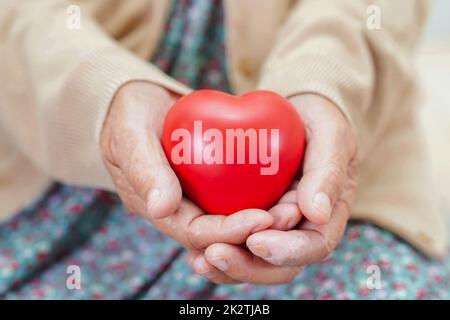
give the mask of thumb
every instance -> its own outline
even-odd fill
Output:
[[[166,158],[160,143],[156,135],[152,135],[147,139],[141,140],[133,146],[128,155],[125,155],[125,160],[123,166],[121,166],[127,180],[137,194],[147,205],[147,214],[154,219],[164,218],[175,212],[178,208],[182,198],[182,192],[180,184],[175,174],[172,170]]]
[[[315,167],[306,169],[299,183],[297,191],[297,197],[299,206],[302,212],[309,221],[316,224],[326,224],[330,219],[334,204],[340,193],[340,185],[344,182],[345,170],[341,163],[333,162],[327,162],[327,159],[323,159],[321,163],[317,163]]]
[[[335,105],[327,100],[317,102],[315,100],[298,108],[307,127],[307,145],[304,162],[303,173],[297,188],[297,201],[302,212],[308,220],[315,224],[324,224],[329,221],[335,202],[338,198],[346,178],[349,165],[356,153],[356,147],[351,130],[346,120]]]

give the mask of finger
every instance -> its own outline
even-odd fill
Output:
[[[236,284],[241,282],[236,280],[229,277],[222,272],[206,261],[204,254],[200,252],[195,257],[190,264],[193,269],[196,273],[205,277],[210,281],[219,284]]]
[[[217,215],[205,215],[202,210],[189,200],[183,199],[177,211],[171,216],[161,219],[157,219],[152,221],[159,230],[175,239],[189,249],[193,248],[200,249],[204,248],[215,242],[222,242],[234,244],[239,244],[244,243],[248,236],[252,233],[267,229],[272,225],[273,219],[269,213],[263,210],[255,209],[249,209],[241,211],[229,216]]]
[[[148,137],[144,140],[140,140],[130,148],[127,155],[120,166],[130,184],[138,195],[146,204],[148,215],[155,219],[166,217],[175,212],[182,198],[182,191],[178,179],[168,163],[158,138],[154,135]]]
[[[164,88],[144,81],[130,81],[120,88],[116,93],[102,129],[102,155],[109,168],[113,166],[120,168],[134,191],[146,204],[145,215],[156,218],[167,216],[174,212],[181,200],[181,188],[165,157],[159,140],[164,116],[176,98],[168,93]]]
[[[353,139],[347,123],[344,117],[332,103],[325,100],[319,106],[312,102],[299,102],[298,110],[301,114],[307,128],[307,137],[308,145],[306,149],[303,167],[303,174],[298,185],[297,191],[298,203],[301,210],[307,219],[316,224],[323,224],[328,222],[335,202],[340,193],[342,183],[346,177],[348,165],[355,153],[355,148]],[[313,105],[306,105],[309,103]]]
[[[271,227],[272,229],[281,230],[289,230],[299,223],[301,219],[302,215],[299,207],[296,201],[296,190],[291,190],[286,193],[279,201],[276,205],[269,210],[269,212],[272,216],[274,221]]]
[[[244,282],[259,284],[274,284],[287,283],[293,280],[297,274],[301,271],[301,267],[286,267],[274,266],[248,252],[242,248],[232,245],[220,243],[216,243],[208,247],[205,251],[206,261],[214,266],[230,278]]]
[[[248,238],[246,243],[249,250],[257,256],[272,264],[282,266],[300,266],[320,262],[326,258],[335,248],[339,242],[345,229],[348,218],[348,205],[343,201],[339,200],[336,204],[333,214],[329,223],[325,225],[315,225],[308,221],[302,224],[299,230],[284,231],[272,230],[268,230],[256,233],[252,235]]]
[[[192,221],[197,217],[204,215],[204,212],[197,206],[193,203],[187,199],[183,198],[174,214],[164,218],[158,219],[151,219],[151,221],[156,228],[161,232],[166,235],[172,238],[188,249],[193,249],[195,248],[191,243],[187,232]]]
[[[246,209],[228,216],[220,215],[203,215],[195,218],[187,227],[187,235],[192,246],[196,248],[204,248],[215,242],[221,242],[233,244],[240,244],[244,243],[250,234],[267,229],[273,224],[273,218],[267,211],[256,209]]]
[[[247,246],[252,253],[262,258],[271,264],[279,266],[299,266],[314,263],[320,261],[326,257],[329,252],[329,248],[323,237],[319,232],[312,230],[292,230],[288,231],[268,230],[254,235],[247,240]]]
[[[197,256],[199,256],[202,252],[200,250],[192,249],[190,250],[188,250],[186,255],[185,258],[188,264],[192,267],[193,262]]]

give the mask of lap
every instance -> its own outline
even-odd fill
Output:
[[[0,274],[0,296],[7,298],[47,298],[58,299],[93,298],[186,299],[205,298],[224,299],[330,299],[387,298],[449,298],[450,286],[450,258],[443,262],[429,260],[389,232],[369,224],[350,223],[339,247],[328,260],[321,264],[309,266],[292,283],[278,286],[228,285],[214,285],[191,271],[184,258],[185,252],[178,244],[157,232],[149,223],[139,217],[127,214],[115,196],[102,191],[58,185],[39,201],[19,215],[0,226]],[[81,290],[70,290],[66,285],[68,266],[80,267]],[[371,289],[373,284],[377,284],[378,276],[382,287]]]
[[[369,224],[350,222],[340,245],[334,253],[323,263],[306,267],[303,273],[289,284],[269,287],[248,285],[232,286],[217,286],[211,296],[241,299],[247,298],[288,299],[436,299],[449,298],[450,288],[450,257],[443,262],[430,260],[391,233]]]

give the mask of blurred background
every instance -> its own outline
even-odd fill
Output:
[[[418,69],[424,93],[424,105],[421,116],[429,143],[429,149],[432,162],[432,172],[435,182],[436,188],[436,192],[442,196],[443,201],[442,205],[450,215],[450,0],[434,0],[432,3],[432,9],[430,13],[429,20],[421,46],[417,58]]]

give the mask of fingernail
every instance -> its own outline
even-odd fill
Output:
[[[217,268],[222,271],[226,271],[229,267],[229,266],[226,260],[222,259],[213,259],[215,260],[210,260],[208,261],[212,264]]]
[[[159,200],[161,196],[161,194],[159,190],[157,189],[152,189],[149,193],[148,198],[147,209],[150,215],[152,215],[152,209],[155,207]]]
[[[208,264],[203,256],[198,256],[193,259],[193,261],[192,266],[195,272],[201,275],[206,275],[209,271],[210,273],[210,267],[209,269]]]
[[[266,246],[260,245],[253,245],[255,246],[251,246],[251,251],[258,256],[262,257],[263,258],[270,258],[272,255],[268,248]]]
[[[330,199],[325,193],[321,192],[315,194],[313,201],[313,206],[323,215],[328,219],[330,218],[331,212],[331,203]]]

